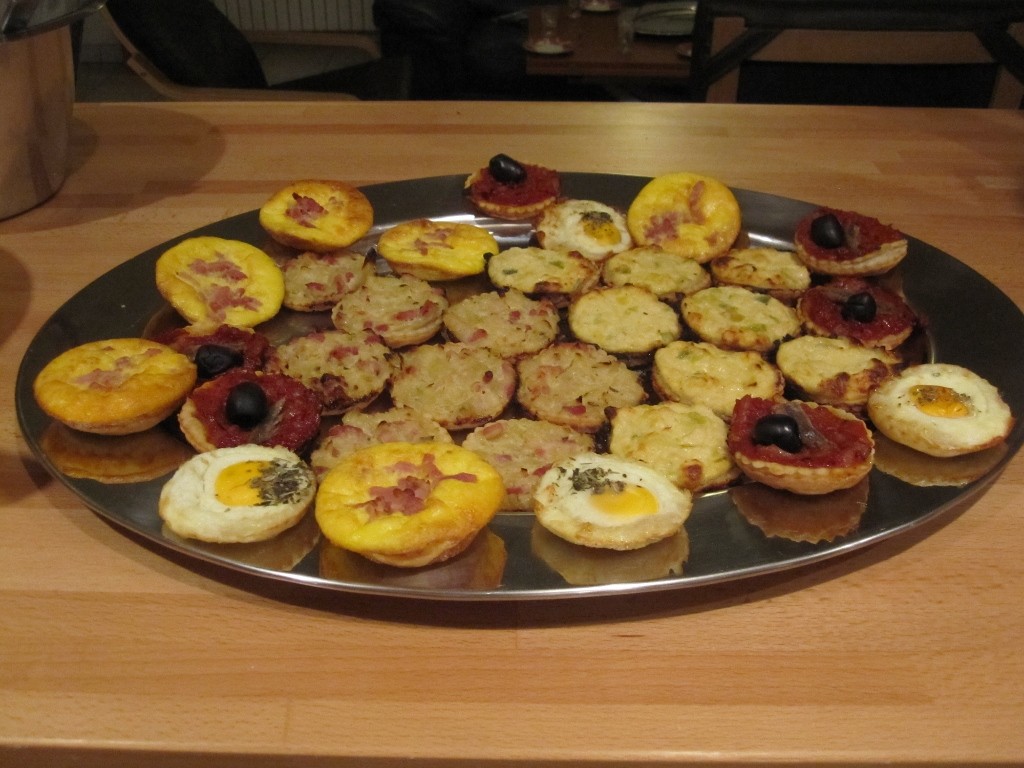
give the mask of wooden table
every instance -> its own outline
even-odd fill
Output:
[[[464,103],[84,104],[76,107],[70,177],[55,199],[0,226],[3,380],[9,406],[0,413],[0,766],[382,766],[875,764],[1021,764],[1024,759],[1024,525],[1024,457],[1018,455],[980,499],[906,535],[802,570],[697,590],[595,600],[496,604],[437,604],[317,592],[246,578],[167,554],[105,523],[44,472],[21,440],[10,404],[16,364],[39,325],[69,297],[117,263],[185,231],[257,207],[282,184],[303,177],[338,177],[360,184],[439,174],[468,173],[498,151],[561,169],[651,175],[685,169],[710,173],[731,185],[887,215],[902,228],[967,262],[1024,306],[1020,245],[1024,230],[1024,113],[1007,111],[958,111],[670,104],[528,104],[504,105]],[[1019,339],[1007,340],[1007,354],[1019,354]]]
[[[602,80],[633,79],[655,79],[673,82],[686,82],[690,71],[689,60],[680,55],[680,47],[689,48],[689,38],[642,36],[636,36],[629,50],[624,52],[619,43],[616,18],[617,12],[599,13],[582,11],[578,18],[571,18],[563,11],[559,23],[559,36],[571,41],[574,49],[565,55],[528,54],[526,64],[527,74],[543,76],[563,76]],[[529,27],[531,38],[538,38],[541,32],[540,13],[542,7],[534,6],[529,11]]]

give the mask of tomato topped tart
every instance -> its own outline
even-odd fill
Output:
[[[250,443],[267,446],[280,446],[296,452],[303,452],[319,434],[322,407],[319,395],[294,378],[281,374],[266,374],[238,369],[233,369],[203,384],[192,391],[178,414],[179,425],[186,440],[199,452]]]
[[[769,486],[802,494],[821,494],[851,487],[868,474],[873,464],[874,444],[869,430],[862,420],[839,408],[802,401],[779,401],[745,396],[736,402],[727,440],[735,462],[748,477]]]
[[[798,301],[797,310],[806,330],[817,335],[851,339],[863,345],[891,350],[899,346],[910,336],[918,322],[914,312],[900,295],[862,278],[854,277],[838,277],[825,284],[808,289]]]
[[[487,166],[476,171],[465,182],[465,194],[474,207],[486,214],[506,220],[523,220],[533,218],[558,199],[561,191],[561,181],[558,172],[538,165],[521,163],[502,153],[491,158]]]
[[[794,241],[797,254],[812,271],[832,275],[852,275],[867,276],[883,274],[897,265],[907,255],[907,239],[900,231],[873,218],[859,213],[831,208],[820,208],[799,222],[795,230]]]

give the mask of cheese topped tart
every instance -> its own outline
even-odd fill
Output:
[[[534,417],[589,433],[597,433],[607,422],[608,409],[635,405],[644,401],[647,396],[639,375],[616,357],[594,345],[581,342],[559,342],[551,345],[537,353],[519,361],[517,367],[519,379],[517,398],[521,406]]]
[[[241,327],[252,327],[275,316],[281,308],[285,290],[283,273],[274,260],[263,251],[245,242],[209,236],[187,238],[164,252],[156,261],[156,286],[163,297],[190,323],[197,325],[217,325],[224,324]]]
[[[535,164],[521,163],[504,154],[499,154],[491,158],[487,166],[476,171],[467,178],[464,187],[465,196],[475,208],[485,214],[507,220],[524,220],[533,218],[559,198],[561,187],[559,174],[555,171]]]
[[[487,347],[504,358],[515,358],[538,351],[554,341],[558,334],[560,318],[558,310],[549,300],[533,300],[514,288],[509,290],[484,292],[467,298],[448,308],[444,315],[444,325],[449,335],[456,340],[470,345]]]
[[[784,339],[797,335],[802,328],[795,310],[771,296],[735,286],[714,286],[684,297],[681,306],[681,314],[687,325],[703,340],[725,349],[768,352]]]
[[[470,429],[498,417],[512,400],[516,386],[515,366],[487,348],[453,342],[444,344],[418,346],[401,353],[401,366],[391,383],[391,396],[396,405],[408,407],[434,420],[447,429]]]
[[[867,347],[845,339],[805,335],[782,343],[776,353],[776,363],[785,378],[798,392],[801,398],[862,413],[871,392],[880,384],[894,375],[901,365],[900,358],[885,349]]]
[[[33,383],[34,396],[41,409],[54,419],[74,429],[99,434],[117,435],[140,432],[154,426],[175,412],[182,404],[194,385],[197,377],[196,367],[187,356],[159,343],[139,338],[123,338],[89,342],[62,352],[40,371]]]
[[[361,253],[342,249],[323,253],[306,251],[284,261],[281,266],[285,282],[284,306],[295,311],[312,312],[329,310],[345,295],[361,286],[373,271],[373,263]]]
[[[316,480],[311,469],[298,455],[284,448],[253,445],[241,445],[198,454],[182,465],[163,487],[159,498],[158,511],[168,528],[179,536],[216,543],[247,543],[267,540],[292,527],[304,516],[313,503],[316,491]]]
[[[266,201],[259,211],[259,221],[270,237],[281,244],[302,250],[325,252],[348,247],[368,233],[373,224],[374,213],[371,203],[360,190],[344,182],[327,180],[301,180],[288,185],[277,192]]]
[[[872,392],[868,400],[868,413],[876,428],[892,440],[931,456],[950,457],[973,453],[999,444],[1005,440],[1016,423],[1012,413],[996,388],[984,378],[964,367],[945,363],[931,363],[911,367],[885,382]]]
[[[318,477],[322,476],[343,458],[357,450],[375,444],[389,442],[411,442],[415,443],[436,442],[452,442],[452,436],[434,420],[409,408],[403,407],[395,407],[382,411],[349,410],[343,415],[340,423],[332,426],[311,453],[310,461]]]
[[[812,271],[824,274],[865,276],[880,275],[892,269],[906,256],[908,243],[905,236],[896,229],[873,218],[859,213],[829,208],[820,208],[807,216],[798,223],[793,237],[797,255]]]
[[[610,453],[619,457],[638,461],[653,468],[667,477],[678,487],[694,492],[725,487],[739,475],[726,444],[727,428],[725,421],[705,405],[687,405],[675,402],[662,402],[651,405],[638,405],[616,410],[611,420]]]
[[[627,213],[627,225],[634,240],[639,246],[656,245],[681,256],[705,263],[729,250],[739,235],[741,224],[741,214],[738,202],[729,188],[718,180],[702,175],[684,172],[667,174],[657,177],[646,184],[632,201]]]
[[[771,487],[802,494],[823,494],[854,486],[869,473],[873,465],[874,443],[866,424],[854,415],[830,406],[792,400],[780,402],[747,396],[737,402],[729,430],[728,443],[737,464],[748,477]]]
[[[782,399],[785,383],[781,372],[758,352],[725,350],[705,342],[675,341],[655,352],[652,373],[652,386],[663,399],[688,404],[700,404],[708,406],[715,414],[726,420],[730,418],[736,401],[745,394],[770,399]]]
[[[600,262],[615,254],[633,247],[624,214],[614,208],[603,203],[587,200],[571,199],[560,201],[546,207],[535,225],[535,233],[540,246],[552,250],[574,251],[589,259]]]
[[[361,287],[343,296],[332,309],[332,322],[336,328],[353,333],[363,331],[375,334],[388,346],[395,349],[427,341],[440,330],[448,303],[444,290],[416,276],[392,275],[370,275]]]
[[[862,278],[856,277],[837,277],[827,283],[810,289],[802,295],[796,309],[808,333],[852,339],[860,344],[887,349],[895,349],[910,336],[917,324],[916,315],[900,295]]]
[[[384,392],[394,371],[393,352],[375,337],[364,332],[351,333],[339,330],[313,332],[295,337],[271,350],[266,365],[267,372],[288,375],[300,381],[321,397],[324,413],[340,413],[355,407],[364,407]]]
[[[542,476],[534,495],[534,510],[538,524],[563,539],[582,546],[625,551],[639,549],[679,533],[692,510],[692,496],[689,491],[676,487],[669,479],[645,464],[613,456],[585,453],[555,464]]]
[[[734,285],[766,293],[786,303],[793,303],[811,284],[811,276],[806,266],[793,252],[763,247],[735,249],[710,261],[709,268],[717,285]]]
[[[576,298],[569,307],[568,316],[569,327],[578,340],[594,344],[611,353],[626,356],[645,355],[679,338],[681,331],[681,325],[676,311],[645,288],[632,285],[598,288]]]
[[[686,295],[711,286],[711,277],[707,270],[695,260],[679,256],[656,246],[633,248],[613,256],[602,264],[602,279],[605,284],[613,286],[634,285],[646,288],[652,292],[660,299],[676,304]]]
[[[487,259],[499,251],[497,240],[486,229],[472,224],[424,219],[418,219],[399,224],[385,231],[378,240],[377,251],[394,272],[427,280],[451,280],[482,273],[485,269]]]
[[[380,444],[357,451],[342,460],[322,480],[316,497],[315,514],[324,536],[335,545],[383,564],[401,567],[419,567],[447,560],[464,551],[498,511],[505,493],[499,472],[471,451],[454,444],[430,443],[420,444],[396,442]]]
[[[465,437],[461,445],[482,457],[500,472],[507,493],[501,508],[509,510],[531,510],[533,494],[542,476],[552,464],[577,455],[594,450],[594,437],[565,426],[528,418],[514,418],[494,421],[476,428]]]
[[[600,277],[600,265],[576,253],[559,251],[530,246],[509,248],[497,254],[488,261],[487,274],[494,287],[517,289],[528,296],[536,298],[547,298],[559,307],[565,307],[572,298],[589,290],[597,284]]]

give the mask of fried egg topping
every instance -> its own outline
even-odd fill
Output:
[[[692,496],[689,491],[677,488],[671,481],[655,470],[641,463],[612,456],[586,453],[552,466],[543,476],[534,495],[534,509],[538,522],[549,531],[570,542],[590,547],[623,550],[638,549],[677,533],[682,527],[692,507]]]
[[[874,425],[890,439],[932,456],[947,457],[979,451],[1002,442],[1013,428],[1014,418],[996,388],[983,378],[968,369],[953,364],[933,363],[908,368],[873,391],[868,400],[868,411]]]

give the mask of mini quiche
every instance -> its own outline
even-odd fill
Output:
[[[324,536],[335,545],[379,563],[401,567],[420,567],[448,560],[466,549],[499,510],[505,491],[498,471],[471,451],[455,444],[394,442],[376,445],[351,453],[326,474],[316,495],[315,514]]]
[[[123,338],[90,342],[68,349],[50,361],[36,376],[33,386],[34,395],[41,409],[51,417],[73,429],[97,434],[118,435],[140,432],[154,426],[175,412],[185,400],[197,380],[197,368],[187,356],[159,343],[139,338]]]
[[[741,214],[739,205],[731,190],[720,181],[700,174],[683,172],[663,175],[653,179],[644,186],[632,201],[627,212],[627,224],[634,241],[641,246],[656,245],[684,257],[691,258],[703,264],[727,252],[737,239],[741,226]]]
[[[285,290],[283,273],[274,260],[263,251],[245,242],[210,236],[199,236],[184,240],[161,254],[156,263],[155,272],[156,286],[163,297],[191,324],[206,326],[225,324],[238,327],[252,327],[275,316],[282,306]]]
[[[378,240],[377,251],[394,272],[427,280],[446,281],[483,273],[487,259],[498,252],[499,246],[492,234],[482,227],[466,223],[418,219],[399,224],[385,231]]]
[[[259,222],[272,239],[283,245],[306,251],[326,252],[348,247],[367,234],[372,226],[374,214],[371,203],[359,189],[340,181],[318,180],[301,180],[285,186],[269,198],[259,210]]]

